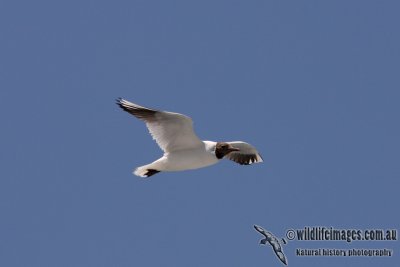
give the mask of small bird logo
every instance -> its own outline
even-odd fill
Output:
[[[278,238],[274,236],[271,232],[265,230],[261,227],[256,225],[254,225],[254,229],[266,237],[259,242],[264,245],[268,242],[272,247],[276,255],[284,265],[288,265],[287,259],[286,258],[283,252],[281,243],[280,243]],[[283,238],[282,240],[285,245],[286,243],[286,242]]]

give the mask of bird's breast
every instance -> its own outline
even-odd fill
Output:
[[[164,157],[166,158],[165,163],[165,168],[171,171],[194,169],[205,167],[217,163],[218,161],[214,154],[207,151],[204,148],[200,149],[190,150],[185,150],[175,151],[167,153]]]

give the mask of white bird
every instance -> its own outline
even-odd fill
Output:
[[[193,129],[193,123],[191,118],[182,114],[164,111],[160,111],[144,107],[119,98],[116,103],[124,110],[145,122],[150,133],[164,153],[162,157],[152,163],[136,168],[133,173],[138,176],[145,177],[149,177],[161,171],[178,171],[201,168],[215,164],[222,158],[226,158],[242,165],[247,165],[264,161],[261,156],[253,146],[245,142],[240,141],[226,142],[202,141],[197,137]]]

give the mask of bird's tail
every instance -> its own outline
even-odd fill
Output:
[[[135,169],[133,173],[134,174],[137,176],[144,177],[149,177],[159,172],[161,172],[155,169],[152,169],[148,168],[148,165],[144,165],[146,166],[142,166]]]

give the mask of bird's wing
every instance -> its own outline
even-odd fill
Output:
[[[282,251],[282,247],[278,239],[274,236],[272,236],[271,240],[269,242],[273,248],[275,252],[276,251]]]
[[[232,145],[232,147],[240,149],[240,151],[235,151],[230,153],[225,156],[225,158],[229,159],[239,164],[244,165],[249,165],[253,163],[256,163],[263,162],[263,160],[256,148],[249,144],[245,142],[239,141],[235,141],[231,142],[226,142]]]
[[[277,256],[284,265],[288,265],[288,264],[285,254],[281,251],[276,252],[275,250],[275,252]]]
[[[164,152],[168,152],[185,149],[193,148],[202,146],[203,142],[197,137],[193,129],[193,123],[190,117],[188,117],[182,114],[151,109],[135,104],[123,99],[119,98],[116,103],[124,110],[145,122],[148,129],[153,138]]]
[[[267,237],[266,231],[261,227],[257,225],[254,225],[254,227],[256,230],[257,231],[266,237]]]

